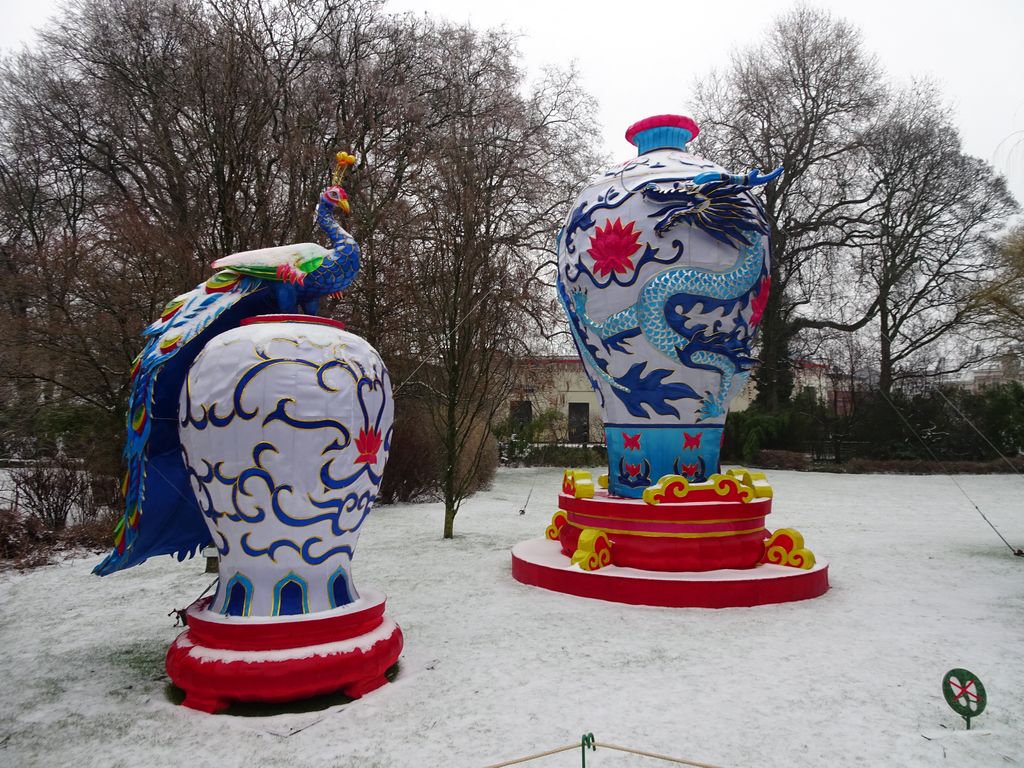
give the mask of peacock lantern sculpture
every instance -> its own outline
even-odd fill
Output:
[[[339,690],[355,698],[387,682],[384,674],[402,651],[402,631],[384,614],[385,598],[375,591],[356,589],[350,567],[360,528],[375,501],[390,446],[393,412],[390,378],[377,351],[335,321],[315,316],[322,298],[346,290],[359,270],[359,246],[334,217],[350,210],[342,179],[356,158],[338,152],[332,180],[319,196],[315,220],[332,245],[302,243],[235,253],[213,262],[217,272],[199,287],[170,301],[159,319],[144,330],[145,346],[132,369],[126,444],[125,511],[116,528],[114,549],[93,571],[103,576],[167,553],[184,559],[211,542],[217,548],[219,578],[214,596],[199,600],[185,611],[187,627],[167,652],[167,670],[172,680],[186,691],[185,705],[213,713],[236,701],[282,701]]]
[[[638,155],[595,175],[578,195],[559,234],[557,288],[572,337],[601,408],[609,471],[594,480],[586,471],[566,470],[558,510],[547,530],[547,542],[525,542],[513,551],[514,575],[522,581],[574,593],[662,605],[738,605],[814,596],[828,587],[824,567],[798,577],[793,568],[774,571],[765,554],[778,550],[764,524],[771,507],[771,490],[762,474],[738,470],[722,473],[719,456],[728,408],[743,388],[755,363],[752,349],[770,293],[771,225],[756,192],[782,177],[783,168],[734,174],[686,149],[699,130],[693,119],[679,115],[657,115],[637,122],[626,131],[626,139],[637,147]],[[741,569],[746,587],[722,583],[721,577],[672,579],[663,574],[712,573]],[[814,560],[797,535],[788,538],[803,572],[814,568]],[[617,567],[658,573],[649,583],[635,576],[617,581]],[[585,578],[600,570],[601,578]]]

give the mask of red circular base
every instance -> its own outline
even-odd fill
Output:
[[[695,607],[710,608],[743,607],[808,599],[820,596],[828,590],[828,564],[820,560],[809,570],[765,564],[750,569],[691,572],[646,571],[637,569],[608,566],[595,571],[585,571],[571,564],[556,542],[543,538],[520,542],[512,549],[512,575],[522,583],[564,593],[622,603],[670,607]]]
[[[187,611],[189,627],[174,640],[166,655],[166,669],[173,683],[186,691],[185,706],[210,713],[225,709],[232,701],[284,702],[338,691],[356,699],[386,683],[385,672],[397,661],[403,646],[402,632],[394,621],[383,615],[384,597],[367,592],[362,599],[343,609],[301,617],[224,617],[208,611],[209,597],[194,604]]]

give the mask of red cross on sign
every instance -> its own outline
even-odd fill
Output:
[[[977,702],[979,698],[976,693],[972,690],[975,680],[969,680],[962,686],[958,685],[956,681],[951,679],[950,683],[956,693],[955,697],[957,700],[969,698],[972,701]]]

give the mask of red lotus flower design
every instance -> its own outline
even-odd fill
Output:
[[[618,273],[627,273],[635,268],[630,258],[641,246],[639,242],[640,232],[633,230],[635,222],[630,222],[624,227],[619,219],[607,222],[603,231],[599,226],[591,238],[588,253],[594,260],[594,273],[598,276],[603,276],[613,272]]]
[[[752,327],[757,327],[760,323],[770,295],[770,277],[762,277],[759,284],[759,288],[757,293],[751,300],[752,313],[749,324]]]
[[[625,463],[625,467],[627,474],[631,477],[639,477],[641,470],[641,464],[635,464]]]
[[[382,438],[380,432],[374,429],[366,430],[361,428],[355,442],[359,454],[354,463],[377,464],[377,455],[380,449],[382,442]]]

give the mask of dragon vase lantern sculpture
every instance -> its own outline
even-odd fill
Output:
[[[357,698],[386,682],[385,671],[397,660],[403,645],[401,629],[384,614],[385,596],[355,587],[350,569],[360,528],[373,507],[390,446],[394,410],[389,375],[379,355],[365,340],[345,331],[339,322],[315,316],[321,298],[344,290],[358,273],[360,247],[335,219],[335,211],[349,212],[342,176],[356,158],[338,153],[332,182],[319,196],[315,220],[332,244],[303,243],[242,252],[215,261],[216,274],[193,290],[172,300],[144,333],[146,344],[132,371],[126,450],[125,511],[115,530],[115,547],[94,572],[104,576],[166,553],[184,559],[211,542],[218,549],[219,579],[214,596],[194,602],[185,612],[187,628],[173,643],[165,661],[171,680],[186,691],[185,706],[210,712],[220,711],[234,701],[283,701],[338,691]]]
[[[827,565],[816,562],[797,532],[787,528],[770,535],[764,522],[771,509],[772,491],[763,475],[738,469],[721,475],[719,457],[729,404],[743,388],[755,363],[752,348],[770,293],[770,225],[755,190],[780,178],[784,169],[734,174],[685,150],[700,130],[691,118],[677,115],[658,115],[635,123],[625,133],[639,155],[596,175],[578,195],[558,236],[558,293],[587,375],[601,403],[609,470],[594,483],[588,472],[567,469],[547,540],[524,542],[513,549],[513,574],[520,581],[585,596],[658,605],[746,605],[814,597],[827,589]]]

